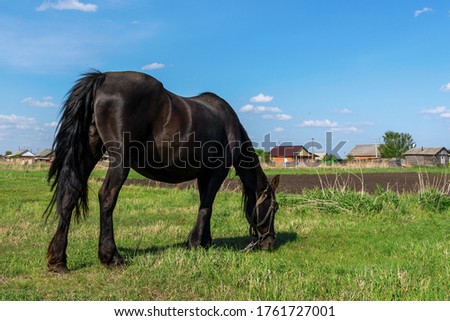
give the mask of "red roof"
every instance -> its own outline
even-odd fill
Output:
[[[296,145],[298,146],[279,146],[275,147],[270,151],[270,155],[273,157],[294,157],[294,153],[295,154],[301,151],[304,147],[300,145]]]

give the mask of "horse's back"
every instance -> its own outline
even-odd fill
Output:
[[[104,84],[106,86],[110,86],[110,88],[117,91],[121,88],[128,88],[132,87],[138,90],[147,89],[162,89],[163,86],[161,82],[155,78],[147,74],[139,72],[131,71],[124,71],[120,72],[105,72],[106,78]]]
[[[104,133],[102,139],[112,139],[111,135],[116,136],[125,132],[135,132],[137,127],[145,127],[145,123],[150,123],[157,113],[164,92],[164,88],[161,82],[147,74],[128,71],[130,72],[107,72],[104,82],[97,90],[94,105],[94,113],[96,126],[100,133]]]
[[[114,108],[120,108],[122,114],[127,114],[131,116],[137,112],[151,111],[153,115],[157,114],[161,109],[168,108],[172,108],[179,113],[196,114],[200,120],[204,115],[214,119],[216,125],[218,125],[217,121],[229,123],[239,123],[238,117],[230,105],[221,97],[211,92],[206,92],[194,97],[183,97],[166,90],[161,82],[155,78],[145,73],[129,71],[124,72],[106,72],[106,77],[102,86],[97,90],[96,103],[104,113],[111,113]]]
[[[189,157],[193,157],[197,160],[207,158],[209,152],[205,154],[204,146],[208,147],[213,143],[221,144],[223,151],[222,157],[227,159],[227,166],[231,165],[238,156],[240,142],[249,140],[234,110],[224,99],[213,93],[207,92],[194,97],[181,97],[165,89],[161,82],[147,74],[136,72],[108,72],[103,84],[98,88],[94,105],[95,127],[103,142],[114,141],[121,141],[127,149],[128,142],[136,142],[145,146],[149,142],[155,146],[156,155],[175,155],[183,162],[190,162]],[[147,159],[153,159],[153,149],[149,149]],[[176,151],[171,149],[167,150],[167,142],[176,147]],[[168,166],[173,171],[174,176],[179,175],[178,170]],[[202,148],[192,148],[200,144]],[[186,149],[191,150],[186,155]]]

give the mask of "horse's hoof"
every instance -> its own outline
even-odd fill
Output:
[[[212,240],[205,242],[201,244],[201,247],[207,250],[212,246]]]
[[[48,271],[57,273],[62,274],[68,273],[69,271],[66,264],[64,263],[58,263],[56,264],[48,264]]]
[[[111,269],[116,268],[124,268],[125,266],[125,262],[123,258],[119,255],[115,255],[107,262],[105,262],[101,261],[102,265],[106,267]]]
[[[188,239],[185,244],[185,246],[187,250],[191,250],[197,246],[193,244],[190,239]]]
[[[212,240],[202,241],[204,242],[198,241],[192,241],[191,239],[187,239],[189,240],[186,243],[186,247],[188,250],[195,249],[199,247],[201,247],[205,249],[209,249],[210,248],[212,244]]]

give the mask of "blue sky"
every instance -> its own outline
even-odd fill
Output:
[[[450,2],[441,0],[344,0],[276,0],[150,0],[146,1],[126,0],[18,0],[0,2],[0,153],[25,147],[36,151],[51,146],[61,102],[79,75],[92,67],[101,71],[130,70],[145,72],[162,81],[168,90],[183,96],[192,96],[208,90],[219,94],[233,106],[253,140],[260,143],[268,132],[274,141],[305,144],[313,138],[324,145],[326,132],[332,132],[335,144],[342,140],[347,142],[341,152],[344,156],[356,144],[379,142],[385,131],[390,130],[411,133],[418,146],[450,146]]]

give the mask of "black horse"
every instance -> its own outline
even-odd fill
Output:
[[[127,178],[130,168],[153,180],[174,183],[197,179],[200,198],[200,204],[197,220],[189,236],[187,243],[188,248],[200,246],[208,248],[212,241],[210,227],[213,201],[231,166],[235,169],[243,184],[244,212],[249,223],[252,240],[247,248],[269,249],[275,245],[274,217],[278,207],[275,197],[275,190],[278,186],[279,176],[268,182],[247,134],[236,114],[226,101],[211,92],[190,98],[182,98],[166,90],[159,81],[146,74],[134,72],[111,72],[103,73],[95,71],[83,75],[69,92],[63,107],[59,130],[54,141],[55,157],[48,174],[49,183],[54,177],[52,185],[54,194],[45,214],[50,215],[55,204],[59,222],[56,232],[48,247],[47,257],[49,270],[60,272],[67,271],[66,251],[69,226],[73,210],[77,220],[88,211],[88,178],[94,167],[106,151],[109,155],[110,164],[103,184],[98,194],[100,205],[100,233],[98,255],[102,264],[109,267],[124,265],[124,261],[117,249],[114,238],[112,214],[121,188]]]

